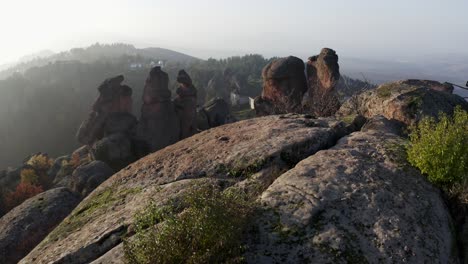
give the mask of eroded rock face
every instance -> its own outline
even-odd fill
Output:
[[[303,102],[304,112],[312,113],[316,116],[331,116],[339,109],[340,105],[339,101],[335,93],[335,87],[337,86],[340,76],[338,60],[338,56],[334,50],[328,48],[324,48],[319,55],[310,57],[306,65],[306,69],[308,84],[308,90]]]
[[[294,166],[297,162],[321,150],[331,146],[342,136],[360,128],[356,121],[349,124],[331,119],[311,119],[307,116],[288,115],[284,116],[271,116],[243,121],[204,131],[141,159],[114,175],[95,190],[37,247],[20,263],[29,263],[33,261],[40,263],[90,263],[108,252],[111,256],[120,255],[111,250],[121,243],[121,237],[126,231],[135,213],[143,208],[152,200],[162,205],[169,199],[181,195],[191,186],[200,181],[214,181],[225,187],[239,184],[248,189],[251,183],[256,191],[260,185],[264,188],[273,182],[278,175]]]
[[[81,125],[77,133],[77,138],[80,143],[87,145],[91,145],[98,140],[102,139],[108,131],[106,131],[106,123],[108,120],[109,115],[116,113],[126,113],[131,116],[132,104],[132,88],[121,84],[125,78],[121,75],[115,77],[107,79],[98,87],[99,95],[92,107],[92,110],[85,121]]]
[[[87,164],[79,166],[73,173],[71,179],[70,189],[76,193],[80,193],[82,197],[86,197],[90,193],[103,182],[113,175],[114,171],[106,163],[99,161],[93,161]]]
[[[362,115],[368,118],[378,115],[382,115],[389,119],[394,119],[409,125],[414,124],[424,116],[428,116],[437,117],[439,112],[444,112],[451,115],[455,106],[460,105],[463,109],[468,110],[468,102],[459,96],[439,91],[432,88],[438,86],[433,82],[428,86],[426,81],[420,81],[412,80],[410,81],[401,81],[384,84],[373,90],[364,92],[351,98],[343,104],[337,114],[340,116],[344,116],[357,114]]]
[[[230,106],[224,99],[220,98],[214,98],[205,105],[199,109],[198,108],[197,115],[197,126],[199,130],[206,130],[212,128],[229,123],[231,123],[232,119],[231,113]]]
[[[193,135],[197,132],[197,90],[193,85],[190,77],[184,70],[180,70],[178,74],[177,81],[180,85],[176,91],[177,95],[174,101],[177,113],[180,123],[180,139],[184,139]]]
[[[171,100],[171,93],[168,87],[168,75],[158,67],[154,67],[150,72],[145,84],[143,95],[143,105],[141,111],[141,117],[138,124],[137,135],[138,140],[145,143],[147,147],[147,153],[155,151],[177,142],[179,140],[180,130],[180,123],[177,116],[174,105]]]
[[[79,195],[76,194],[65,188],[56,188],[45,192],[27,200],[12,210],[0,219],[0,258],[2,263],[16,263],[45,238],[47,234],[67,216],[80,201]]]
[[[407,80],[403,80],[398,82],[398,83],[407,85],[414,86],[426,87],[437,91],[446,92],[452,94],[454,89],[453,85],[446,83],[441,83],[436,81],[428,80],[409,79]]]
[[[257,219],[256,226],[259,233],[252,236],[246,257],[248,263],[377,263],[390,261],[401,263],[458,263],[454,250],[454,235],[451,229],[451,218],[438,190],[434,187],[416,170],[408,165],[404,157],[403,139],[388,132],[394,129],[393,125],[388,129],[381,127],[377,130],[369,128],[341,139],[333,148],[319,152],[302,161],[293,168],[276,179],[259,198],[265,212]],[[384,127],[386,122],[379,121],[377,123]]]
[[[302,112],[302,99],[304,94],[307,90],[307,83],[304,72],[305,70],[304,62],[300,59],[296,57],[291,56],[289,57],[276,60],[268,64],[263,70],[262,75],[264,84],[263,87],[262,96],[255,98],[255,108],[258,116],[277,114],[292,113],[298,113]]]

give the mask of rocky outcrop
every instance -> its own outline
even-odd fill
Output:
[[[468,103],[462,97],[433,89],[437,85],[432,82],[426,87],[427,81],[410,81],[401,81],[385,84],[380,86],[374,90],[364,92],[351,98],[343,104],[337,114],[340,116],[345,116],[357,114],[362,115],[369,118],[378,115],[382,115],[389,119],[394,119],[409,125],[414,124],[424,116],[428,116],[437,117],[439,112],[444,112],[451,115],[455,106],[460,105],[463,109],[468,110]]]
[[[397,82],[400,84],[404,85],[415,86],[426,87],[437,91],[446,92],[452,94],[454,89],[453,85],[452,85],[448,83],[441,83],[436,81],[428,80],[408,79],[409,80],[404,80]]]
[[[57,225],[67,216],[78,203],[80,199],[78,195],[65,188],[58,188],[47,191],[27,200],[4,216],[0,220],[0,256],[1,262],[5,264],[12,263],[16,263],[27,254]]]
[[[138,159],[135,153],[135,148],[132,139],[121,133],[117,133],[108,136],[98,141],[93,145],[92,149],[92,153],[93,159],[104,162],[110,166],[114,171],[117,171]]]
[[[79,142],[88,146],[91,150],[90,152],[94,159],[101,160],[107,163],[116,170],[118,170],[136,160],[137,156],[134,145],[137,122],[136,118],[132,114],[132,88],[122,84],[124,77],[120,75],[115,77],[105,80],[98,88],[100,94],[93,106],[93,110],[79,128],[77,136]]]
[[[254,236],[248,247],[246,258],[249,263],[376,263],[390,261],[400,263],[424,263],[429,262],[458,263],[453,251],[454,245],[454,235],[451,230],[452,221],[439,191],[426,181],[417,170],[408,166],[404,157],[404,139],[392,133],[394,126],[385,129],[388,122],[378,122],[380,126],[373,125],[339,140],[337,145],[330,149],[322,151],[302,161],[293,169],[280,176],[261,196],[260,202],[263,206],[264,214],[256,220],[259,233]]]
[[[177,113],[180,123],[180,139],[184,139],[193,135],[197,132],[197,90],[193,85],[190,76],[183,70],[178,72],[177,81],[180,85],[176,92],[177,96],[174,101]]]
[[[262,75],[264,84],[262,94],[255,99],[255,109],[258,116],[289,113],[298,113],[302,112],[302,101],[304,93],[307,91],[307,81],[304,73],[305,67],[303,61],[296,57],[290,56],[288,57],[275,60],[268,64],[263,70]]]
[[[95,142],[103,138],[107,134],[112,132],[105,129],[109,129],[109,124],[108,120],[109,116],[115,113],[126,113],[127,115],[131,115],[132,107],[132,88],[121,84],[125,78],[121,75],[115,77],[107,79],[98,87],[99,95],[92,107],[92,110],[88,117],[81,125],[77,133],[77,138],[80,143],[87,145],[91,145]],[[114,115],[112,123],[113,124],[119,123]],[[127,121],[125,118],[123,122]]]
[[[306,66],[306,71],[308,82],[308,89],[307,93],[303,99],[303,111],[309,113],[313,114],[316,116],[331,116],[339,109],[340,103],[336,94],[335,89],[338,83],[340,76],[338,61],[338,56],[334,50],[326,48],[324,48],[319,55],[310,57]]]
[[[205,130],[229,123],[233,121],[229,104],[221,98],[214,98],[202,107],[197,110],[197,126],[199,130]]]
[[[123,169],[101,185],[92,193],[37,247],[20,263],[29,263],[33,261],[40,263],[90,263],[121,243],[121,236],[125,233],[133,219],[133,215],[152,200],[161,205],[169,199],[183,194],[187,188],[197,182],[207,180],[221,182],[225,187],[239,183],[248,189],[251,184],[256,190],[260,186],[267,186],[283,172],[291,168],[299,161],[321,150],[332,146],[340,137],[359,128],[359,121],[347,123],[330,119],[311,119],[307,116],[287,115],[289,116],[273,116],[243,121],[202,132],[150,155]]]
[[[140,154],[146,154],[161,149],[178,141],[180,136],[180,123],[177,116],[173,102],[171,100],[171,93],[168,87],[169,79],[167,73],[161,70],[161,67],[154,67],[150,72],[145,84],[143,95],[143,105],[141,109],[141,117],[138,124],[137,135],[138,140],[146,145],[146,151]]]
[[[70,188],[73,192],[80,193],[82,197],[86,197],[90,193],[103,182],[113,175],[114,171],[105,163],[100,161],[93,161],[87,164],[79,166],[73,173],[71,177]]]

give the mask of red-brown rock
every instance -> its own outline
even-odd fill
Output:
[[[306,67],[308,83],[308,92],[303,101],[304,107],[304,111],[319,116],[331,116],[339,109],[340,104],[335,94],[335,88],[338,83],[340,76],[338,61],[338,56],[334,50],[326,48],[324,48],[319,55],[310,57]]]
[[[261,116],[263,115],[292,113],[298,113],[302,111],[302,105],[301,107],[302,98],[307,89],[307,84],[304,72],[305,67],[303,61],[297,57],[289,56],[290,57],[278,59],[268,64],[263,70],[262,75],[264,83],[262,95],[255,100],[255,107],[257,115]]]

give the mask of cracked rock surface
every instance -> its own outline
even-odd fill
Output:
[[[379,120],[357,132],[343,138],[334,147],[319,152],[305,159],[276,179],[260,198],[263,209],[262,215],[257,218],[257,234],[251,236],[246,257],[249,263],[458,263],[457,259],[452,250],[456,247],[451,229],[452,221],[438,190],[426,181],[419,172],[409,166],[404,157],[403,139],[392,133],[393,129],[391,122],[383,122]]]
[[[198,134],[165,148],[130,165],[114,175],[96,189],[43,241],[20,263],[88,263],[96,260],[102,256],[116,254],[114,248],[121,244],[120,235],[125,233],[135,213],[152,201],[162,204],[169,199],[183,194],[186,189],[198,181],[211,180],[229,186],[237,184],[249,186],[249,179],[256,179],[266,187],[284,172],[292,168],[296,163],[320,150],[333,146],[338,139],[360,128],[363,120],[356,118],[348,123],[333,119],[314,119],[301,115],[285,115],[281,116],[271,116],[243,121],[215,128]]]

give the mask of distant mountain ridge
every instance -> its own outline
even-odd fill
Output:
[[[43,51],[23,57],[19,60],[18,64],[14,64],[0,72],[0,79],[4,79],[10,76],[16,72],[22,73],[33,67],[38,67],[59,61],[77,61],[85,63],[91,63],[98,60],[111,61],[119,58],[123,56],[137,56],[158,61],[168,61],[182,63],[189,63],[199,61],[200,59],[186,54],[167,49],[155,47],[139,49],[129,44],[120,43],[108,44],[101,44],[97,43],[85,48],[74,48],[70,50],[54,54],[52,51]]]

